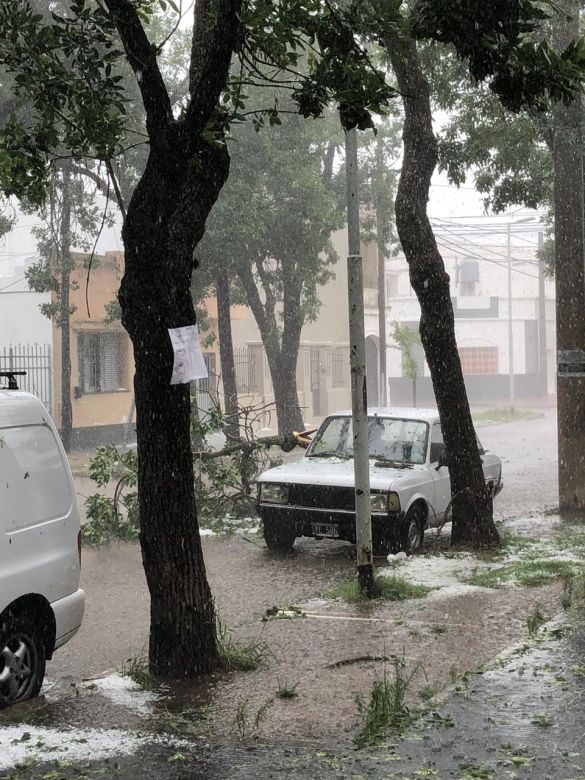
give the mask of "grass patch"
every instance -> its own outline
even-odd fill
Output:
[[[411,670],[407,670],[405,659],[394,656],[392,660],[392,674],[388,674],[385,668],[383,679],[375,681],[371,691],[369,701],[359,694],[356,699],[359,714],[363,716],[364,720],[362,727],[353,739],[359,749],[369,745],[379,744],[389,732],[402,732],[413,720],[413,716],[406,703],[406,699],[414,678],[422,668],[420,664],[415,665]]]
[[[472,418],[475,423],[483,422],[486,423],[499,423],[526,420],[538,418],[544,416],[540,413],[530,410],[513,407],[496,407],[485,409],[481,411],[472,412]]]
[[[271,648],[265,640],[257,639],[242,642],[234,640],[231,633],[222,630],[219,634],[219,649],[220,655],[224,668],[228,671],[253,671],[266,664],[274,657]]]
[[[252,715],[249,710],[249,699],[239,701],[236,708],[236,713],[234,721],[242,740],[249,739],[254,736],[262,724],[267,718],[270,711],[274,703],[273,699],[269,698],[259,707],[255,714]]]
[[[298,682],[290,683],[292,682],[288,682],[281,683],[279,680],[278,683],[277,696],[282,699],[290,699],[298,697]]]
[[[531,613],[527,616],[526,623],[529,633],[532,637],[537,632],[538,628],[548,620],[548,616],[544,612],[540,603],[536,602]]]
[[[425,586],[413,584],[396,575],[389,577],[379,575],[374,580],[374,599],[382,601],[400,601],[425,597],[433,589]],[[357,579],[352,579],[337,586],[325,595],[330,598],[340,598],[349,603],[364,602],[369,600],[360,592]]]
[[[533,561],[522,561],[487,570],[477,571],[467,580],[470,584],[482,587],[493,588],[499,588],[507,585],[514,584],[526,587],[537,587],[554,578],[582,575],[585,571],[585,565],[575,562],[559,560],[535,560]]]
[[[119,674],[130,679],[141,688],[145,690],[151,690],[157,687],[157,683],[155,678],[150,672],[147,659],[143,654],[136,654],[124,662],[119,669]]]

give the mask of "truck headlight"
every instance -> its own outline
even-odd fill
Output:
[[[370,497],[371,511],[378,513],[387,513],[388,509],[388,498],[387,494],[383,493],[377,494],[371,494]]]
[[[401,509],[399,495],[395,492],[390,492],[388,496],[388,510],[391,512],[399,512]]]
[[[273,483],[260,483],[260,502],[278,504],[284,504],[288,503],[289,491],[288,485],[285,485]]]

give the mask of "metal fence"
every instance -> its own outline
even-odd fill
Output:
[[[25,371],[27,375],[18,377],[19,388],[36,395],[53,415],[52,357],[50,344],[18,344],[0,348],[0,371]]]
[[[218,378],[215,368],[215,355],[212,353],[205,353],[204,358],[208,373],[208,377],[203,379],[196,380],[195,385],[197,400],[197,405],[200,413],[204,413],[208,412],[216,405]]]

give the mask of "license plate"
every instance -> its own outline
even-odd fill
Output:
[[[339,538],[339,528],[336,524],[314,523],[312,525],[312,531],[315,536],[320,536],[334,538]]]

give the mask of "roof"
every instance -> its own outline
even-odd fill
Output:
[[[39,399],[30,393],[16,390],[10,390],[0,389],[0,428],[13,427],[22,425],[43,424],[47,422],[49,418],[49,414]]]
[[[411,419],[429,421],[439,420],[439,414],[437,409],[406,407],[368,407],[368,417],[376,416],[387,417],[402,419]],[[327,417],[334,416],[352,416],[352,410],[343,410],[328,414]]]

